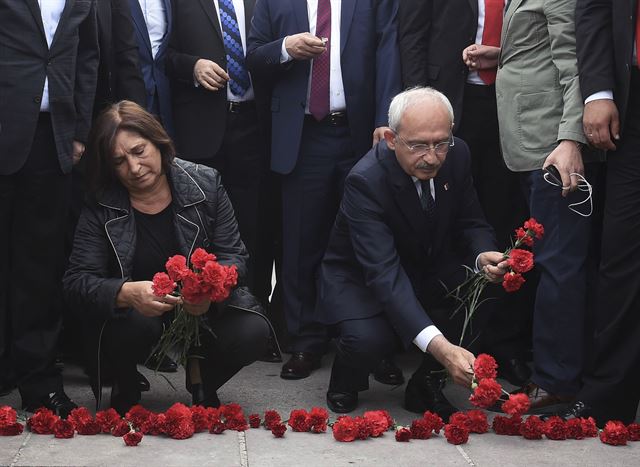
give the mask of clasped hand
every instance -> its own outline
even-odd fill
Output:
[[[116,297],[116,306],[120,308],[132,308],[136,310],[144,316],[151,317],[161,316],[165,313],[174,309],[176,305],[182,304],[185,311],[190,314],[196,316],[202,315],[208,311],[211,302],[207,300],[197,304],[185,302],[182,297],[170,295],[166,295],[159,297],[154,294],[151,281],[131,281],[123,284]]]
[[[300,60],[310,60],[324,53],[327,49],[325,41],[318,37],[313,35],[308,32],[305,32],[289,36],[285,40],[285,47],[287,52],[293,59]]]
[[[507,261],[504,257],[503,253],[495,251],[488,251],[480,254],[478,258],[478,267],[485,275],[490,282],[496,283],[501,282],[504,275],[508,269]]]

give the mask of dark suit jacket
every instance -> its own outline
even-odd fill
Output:
[[[397,0],[342,0],[340,40],[341,65],[347,113],[355,154],[360,155],[370,150],[374,128],[386,125],[389,102],[401,89],[400,71],[396,21],[397,11]],[[285,175],[291,172],[296,165],[301,139],[311,61],[292,61],[284,64],[280,63],[282,41],[286,36],[309,31],[306,0],[261,0],[256,3],[251,29],[248,40],[247,65],[256,80],[265,80],[271,83],[272,141],[271,169]]]
[[[357,163],[346,178],[343,198],[320,269],[319,278],[317,317],[321,322],[332,324],[349,319],[361,319],[384,312],[402,341],[407,347],[420,331],[433,323],[426,312],[437,297],[442,298],[444,289],[439,282],[460,274],[463,263],[472,266],[478,253],[497,249],[492,230],[484,219],[471,178],[469,149],[464,142],[456,138],[455,144],[434,180],[436,192],[436,220],[432,239],[412,178],[399,166],[394,152],[389,149],[383,140]],[[449,288],[458,284],[448,283]]]
[[[51,116],[57,152],[62,170],[67,174],[72,168],[72,140],[86,141],[89,133],[96,82],[98,62],[97,26],[94,0],[67,0],[50,48],[47,44],[38,0],[0,0],[0,175],[15,173],[24,163],[30,151],[39,115],[45,77],[48,77]]]
[[[405,88],[417,86],[431,86],[445,94],[451,102],[454,110],[456,127],[459,127],[462,117],[463,95],[468,73],[468,69],[462,60],[462,50],[475,42],[478,22],[478,0],[401,0],[398,21],[403,84]]]
[[[168,70],[174,82],[174,113],[176,125],[176,142],[180,156],[190,160],[198,160],[212,157],[219,151],[226,129],[227,101],[227,88],[212,92],[194,84],[193,70],[196,62],[202,58],[213,61],[226,70],[227,66],[226,55],[217,12],[213,0],[174,0],[174,25],[168,53]],[[254,6],[256,0],[244,0],[245,15],[246,19],[245,24],[248,30]]]
[[[174,122],[172,111],[170,82],[166,72],[166,64],[167,50],[171,34],[173,17],[172,10],[172,4],[170,0],[164,0],[167,24],[167,31],[154,60],[152,53],[151,45],[147,26],[138,0],[128,0],[134,25],[134,32],[139,54],[139,61],[143,79],[145,84],[147,97],[147,110],[153,110],[157,92],[157,107],[164,127],[170,135],[174,136]]]
[[[634,45],[637,4],[636,0],[576,0],[576,44],[581,92],[584,99],[597,92],[607,90],[613,90],[615,101],[619,111],[621,124],[624,124],[629,93],[630,75]]]
[[[147,100],[144,81],[141,74],[138,56],[138,48],[134,38],[133,25],[128,0],[97,0],[98,35],[100,51],[100,60],[94,108],[94,116],[111,103],[126,99],[135,102],[145,108]]]

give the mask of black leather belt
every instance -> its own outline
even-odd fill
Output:
[[[313,116],[309,114],[305,115],[305,119],[310,122],[313,122],[317,124],[332,126],[344,126],[348,125],[348,121],[346,112],[342,111],[338,111],[330,113],[320,121],[316,120]]]
[[[466,82],[465,85],[465,96],[478,97],[491,97],[495,98],[496,93],[495,84],[487,85],[480,85]]]
[[[231,113],[242,113],[251,110],[255,109],[255,101],[228,101],[227,110]]]

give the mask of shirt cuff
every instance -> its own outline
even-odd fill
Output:
[[[597,92],[591,95],[585,99],[585,105],[590,102],[596,100],[604,99],[613,100],[613,91],[611,90],[605,90],[603,91]]]
[[[480,253],[476,258],[474,265],[474,272],[476,273],[480,272],[479,261],[480,255],[483,253]]]
[[[419,333],[413,341],[413,342],[422,352],[426,352],[428,346],[432,339],[439,335],[443,335],[435,325],[428,326]]]
[[[285,44],[288,37],[289,36],[285,36],[282,42],[281,51],[280,63],[284,63],[288,62],[292,60],[292,58],[287,52]]]

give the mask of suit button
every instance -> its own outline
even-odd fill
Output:
[[[34,102],[40,104],[42,99],[41,96],[37,96],[34,98]]]

